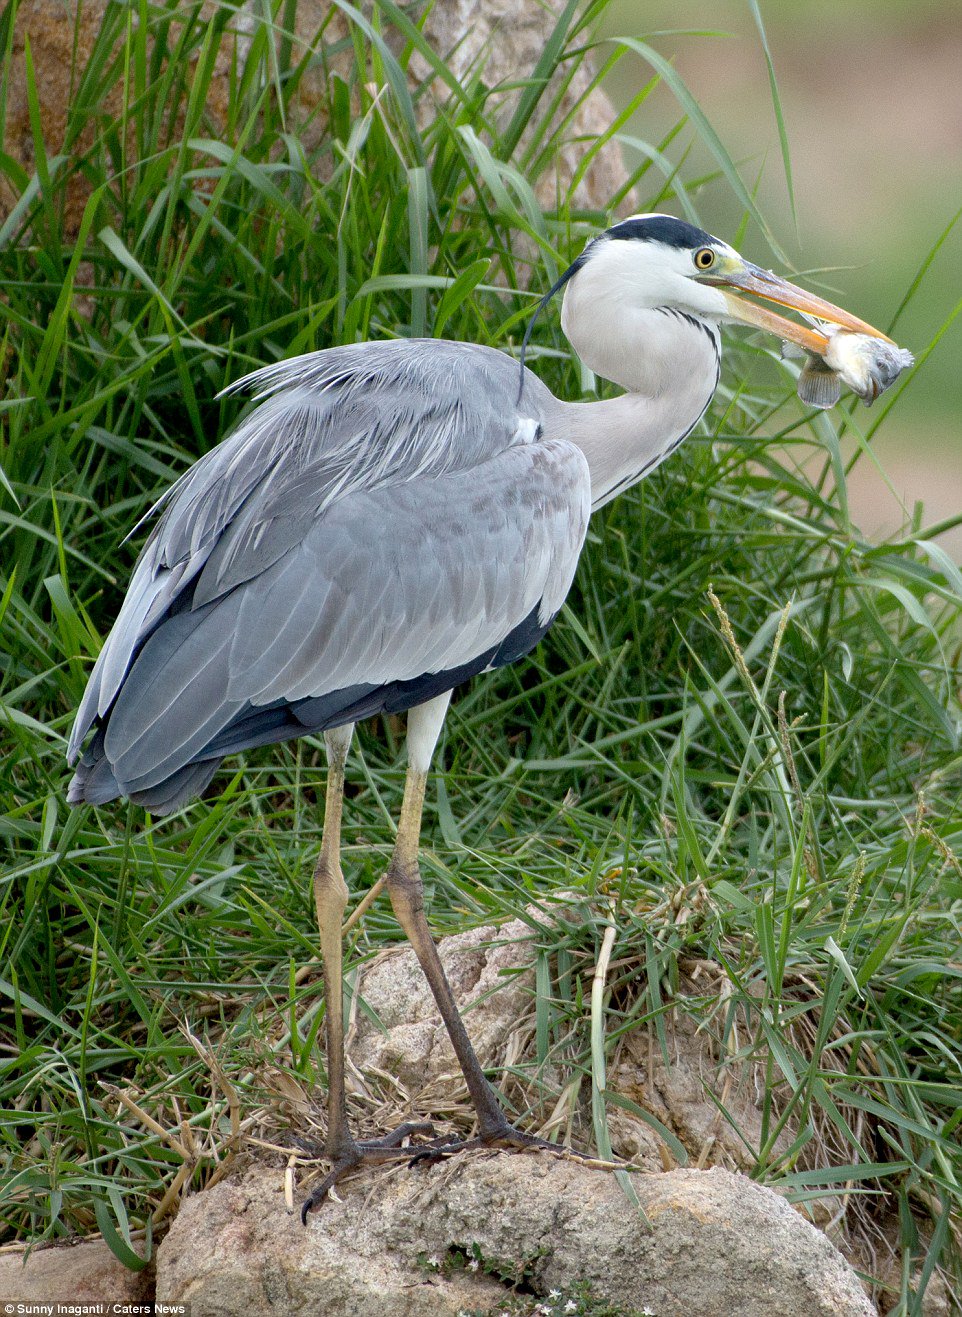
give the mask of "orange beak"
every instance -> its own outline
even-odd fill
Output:
[[[764,329],[821,357],[828,346],[828,337],[817,329],[800,324],[726,290],[730,288],[797,311],[807,318],[830,323],[850,331],[892,342],[887,335],[841,308],[765,270],[746,262],[741,268],[706,278],[704,282],[718,286],[723,292],[733,320]]]

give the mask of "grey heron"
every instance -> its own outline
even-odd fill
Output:
[[[253,390],[259,404],[165,493],[115,623],[91,674],[68,745],[71,764],[93,729],[69,787],[69,802],[99,805],[123,795],[164,816],[204,790],[225,756],[296,736],[323,732],[329,765],[322,841],[313,879],[326,999],[329,1176],[305,1205],[305,1215],[352,1166],[397,1156],[405,1127],[382,1140],[354,1141],[345,1103],[340,933],[348,896],[339,856],[345,763],[355,723],[376,713],[408,711],[408,766],[395,846],[384,878],[394,911],[430,983],[477,1113],[477,1141],[495,1146],[552,1146],[511,1126],[477,1060],[443,971],[425,914],[418,851],[426,780],[453,688],[474,675],[519,660],[543,637],[569,591],[591,512],[643,478],[679,446],[700,420],[718,385],[723,321],[758,326],[815,354],[825,350],[825,335],[744,297],[745,293],[859,334],[886,337],[840,308],[744,260],[729,244],[666,214],[629,217],[593,238],[543,301],[563,288],[562,328],[590,369],[625,389],[618,397],[594,402],[563,402],[515,358],[492,348],[438,340],[366,342],[303,355],[260,369],[229,387]]]

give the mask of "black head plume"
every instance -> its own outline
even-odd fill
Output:
[[[525,354],[532,331],[539,317],[551,300],[586,263],[589,249],[597,239],[593,239],[579,256],[561,275],[550,289],[539,301],[528,323],[522,342],[519,360],[520,377],[517,403],[520,405],[522,399],[525,376]]]

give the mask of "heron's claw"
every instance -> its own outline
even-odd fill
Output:
[[[358,1166],[407,1159],[408,1168],[434,1165],[452,1156],[477,1149],[529,1150],[544,1151],[599,1169],[613,1169],[619,1164],[600,1160],[566,1146],[520,1130],[505,1120],[486,1133],[465,1139],[442,1136],[431,1138],[413,1147],[402,1147],[403,1141],[412,1135],[433,1135],[434,1127],[428,1122],[407,1122],[383,1137],[352,1144],[343,1155],[334,1160],[331,1170],[301,1207],[301,1218],[305,1226],[310,1212],[323,1204],[331,1190],[338,1182]]]
[[[590,1168],[610,1171],[626,1167],[628,1163],[600,1158],[563,1144],[556,1143],[536,1136],[530,1135],[509,1126],[509,1134],[505,1137],[487,1141],[487,1146],[524,1150],[528,1148],[547,1151]]]
[[[600,1161],[565,1145],[547,1140],[518,1129],[506,1120],[488,1133],[464,1139],[436,1139],[418,1149],[409,1162],[410,1167],[424,1163],[433,1164],[455,1154],[483,1148],[522,1151],[530,1149],[547,1151],[563,1157],[595,1166],[607,1167],[609,1163]]]
[[[408,1169],[413,1168],[418,1165],[434,1165],[442,1161],[449,1156],[459,1153],[469,1146],[473,1146],[476,1141],[461,1139],[451,1136],[442,1136],[419,1147],[408,1163]]]
[[[593,1168],[613,1170],[625,1163],[603,1160],[565,1145],[551,1141],[518,1129],[505,1119],[496,1128],[464,1143],[465,1151],[475,1147],[523,1151],[530,1149],[537,1151],[542,1150]]]
[[[405,1140],[413,1135],[434,1135],[434,1126],[429,1122],[405,1122],[389,1133],[379,1138],[352,1143],[343,1154],[334,1160],[331,1170],[314,1191],[305,1201],[301,1209],[301,1221],[306,1226],[309,1213],[316,1208],[321,1206],[334,1186],[351,1171],[359,1166],[409,1158],[412,1150],[402,1146]]]

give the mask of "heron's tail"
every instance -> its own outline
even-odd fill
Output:
[[[129,791],[117,778],[113,768],[104,752],[102,727],[82,757],[68,786],[67,800],[70,805],[85,803],[100,805],[123,796],[127,796],[156,815],[163,816],[178,810],[203,791],[215,774],[221,762],[220,758],[187,764],[156,785],[142,790]]]

